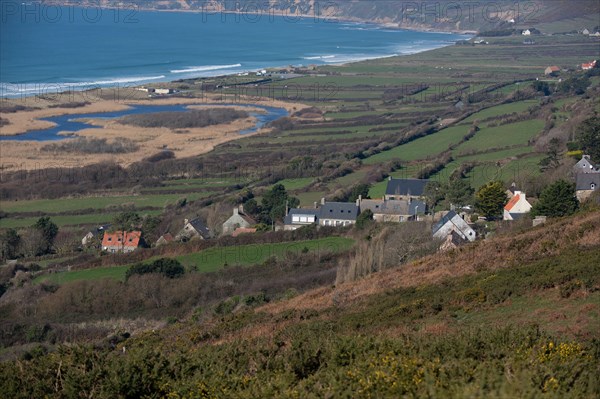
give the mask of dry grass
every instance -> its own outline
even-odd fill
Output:
[[[273,314],[277,314],[290,309],[312,309],[321,310],[337,306],[345,307],[354,306],[363,298],[390,290],[405,287],[416,287],[431,284],[437,284],[448,278],[472,274],[482,270],[492,270],[505,268],[559,254],[568,247],[578,246],[583,247],[600,245],[600,212],[596,211],[576,218],[561,219],[549,222],[546,226],[536,228],[523,233],[506,235],[464,246],[455,251],[428,256],[403,267],[372,274],[361,280],[342,284],[334,287],[325,287],[310,291],[289,300],[265,305],[260,310]]]

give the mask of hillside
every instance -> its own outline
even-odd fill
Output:
[[[582,29],[582,25],[591,24],[590,29],[597,25],[598,20],[592,16],[598,13],[598,3],[593,0],[581,0],[574,2],[563,0],[548,0],[520,3],[507,0],[502,0],[489,4],[482,2],[454,2],[450,0],[424,2],[372,1],[363,0],[323,2],[315,0],[295,0],[283,2],[278,0],[270,0],[266,2],[257,2],[253,0],[230,1],[226,0],[160,0],[149,2],[145,0],[93,0],[73,1],[66,0],[61,3],[96,7],[99,3],[102,7],[121,8],[131,8],[160,10],[204,12],[208,13],[235,12],[244,14],[280,15],[292,18],[303,16],[387,24],[401,28],[450,30],[459,31],[478,31],[496,28],[526,28],[540,24],[556,23],[560,21],[565,31]],[[515,19],[515,24],[507,22]]]
[[[0,384],[8,397],[70,397],[74,395],[101,397],[217,397],[240,398],[265,397],[299,398],[378,397],[525,397],[595,397],[600,393],[598,332],[600,325],[600,272],[596,266],[600,255],[600,214],[597,210],[550,222],[546,226],[530,229],[517,228],[454,252],[427,257],[406,266],[378,273],[357,282],[313,290],[297,297],[258,307],[239,303],[210,319],[193,318],[133,336],[123,331],[96,345],[68,345],[46,355],[44,347],[33,348],[21,361],[0,363]]]

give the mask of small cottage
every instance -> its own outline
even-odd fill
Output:
[[[560,67],[556,66],[550,66],[546,68],[544,73],[545,73],[546,76],[556,76],[560,71],[561,70]]]
[[[450,211],[437,223],[432,228],[433,237],[442,240],[446,239],[448,235],[454,232],[459,235],[462,240],[474,241],[476,238],[476,233],[468,224],[465,220],[454,211]]]
[[[255,220],[249,216],[244,213],[242,204],[241,206],[233,208],[233,214],[228,220],[223,223],[222,227],[223,235],[231,235],[236,229],[240,227],[249,228],[257,224]]]
[[[520,191],[515,191],[514,194],[507,204],[505,205],[503,213],[503,220],[510,221],[519,219],[531,211],[532,205],[526,200],[526,194]]]
[[[192,220],[184,219],[184,227],[178,233],[175,238],[176,240],[181,241],[187,241],[193,239],[209,239],[212,235],[210,230],[198,217]]]

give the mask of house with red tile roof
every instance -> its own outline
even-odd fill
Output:
[[[589,63],[583,63],[581,66],[583,71],[584,70],[589,70],[595,68],[596,66],[597,61],[595,60]]]
[[[512,220],[516,220],[520,218],[527,213],[531,212],[532,205],[528,202],[526,198],[526,194],[520,191],[515,191],[513,196],[505,206],[503,214],[503,219],[508,221]]]
[[[557,74],[561,70],[560,67],[556,66],[550,66],[545,69],[545,75],[548,76],[552,76]]]
[[[105,232],[102,243],[102,250],[111,253],[128,253],[137,249],[141,243],[141,231],[133,231],[129,232],[125,231],[117,231],[113,232]]]

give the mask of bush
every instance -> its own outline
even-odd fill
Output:
[[[139,146],[129,139],[125,138],[120,138],[115,141],[110,143],[104,138],[97,139],[93,138],[80,137],[75,139],[67,140],[57,143],[47,144],[40,149],[45,152],[63,152],[72,153],[95,154],[119,154],[135,152],[139,149]]]
[[[140,263],[133,265],[127,270],[126,275],[127,280],[134,275],[140,275],[152,273],[162,274],[166,277],[173,279],[174,278],[181,277],[185,272],[184,266],[177,260],[169,258],[161,258],[149,264]]]
[[[120,119],[120,123],[147,128],[155,128],[164,127],[174,129],[199,128],[218,124],[229,123],[235,120],[248,117],[248,112],[227,108],[213,108],[215,109],[197,110],[193,110],[177,112],[162,112],[145,114],[131,115],[126,116]]]

